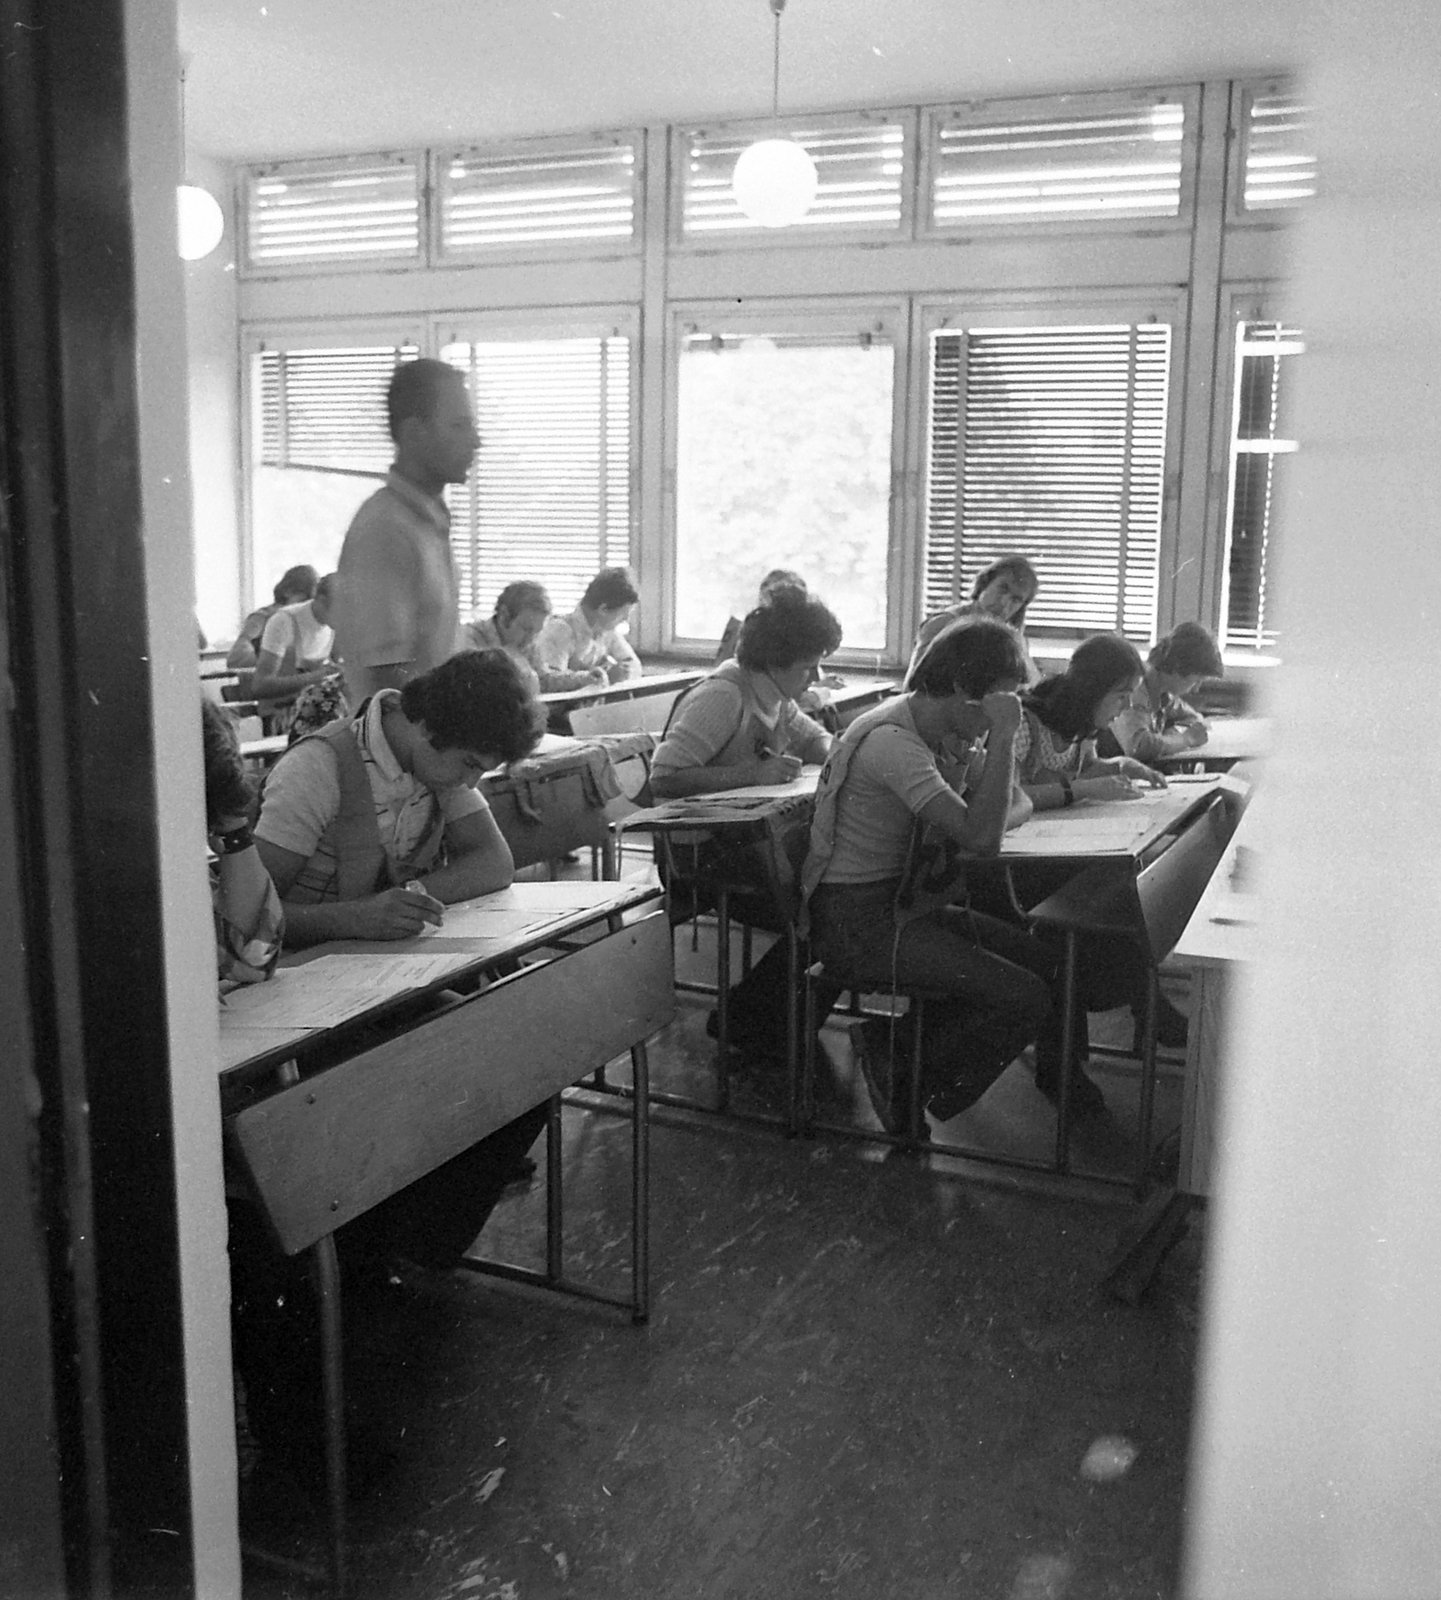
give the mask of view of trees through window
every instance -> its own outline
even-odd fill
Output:
[[[894,358],[890,343],[865,336],[814,338],[696,336],[681,353],[679,372],[675,629],[678,638],[717,639],[729,615],[742,616],[755,605],[758,581],[771,567],[793,567],[842,620],[845,647],[879,651],[885,645]]]

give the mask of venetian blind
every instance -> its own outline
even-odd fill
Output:
[[[1141,642],[1154,637],[1163,496],[1171,329],[1165,324],[977,328],[933,334],[928,419],[927,530],[925,609],[928,614],[968,596],[976,573],[1001,556],[1015,552],[1031,559],[1041,578],[1040,592],[1028,611],[1028,626],[1086,633],[1116,629]]]
[[[442,356],[466,373],[482,443],[467,485],[450,489],[453,549],[461,579],[461,610],[489,612],[499,591],[510,581],[532,578],[545,584],[557,609],[570,610],[599,568],[628,563],[632,504],[630,342],[624,335],[454,342]]]
[[[687,241],[740,231],[790,244],[800,235],[837,232],[898,233],[902,217],[902,186],[905,164],[906,124],[899,120],[864,120],[771,128],[692,128],[684,130],[678,156],[683,165],[681,192],[682,232]],[[730,189],[736,159],[752,143],[763,137],[789,137],[803,146],[817,164],[818,194],[807,214],[791,227],[775,230],[758,226],[740,210]]]
[[[245,219],[246,265],[255,269],[326,265],[375,261],[418,263],[421,256],[420,165],[413,153],[300,163],[280,163],[246,169],[242,178],[242,200]]]
[[[384,476],[395,454],[387,423],[385,395],[395,364],[418,356],[417,346],[407,344],[332,348],[261,351],[256,358],[259,371],[259,465],[370,476]]]
[[[1122,100],[1062,96],[1019,114],[1008,114],[1004,105],[957,108],[932,117],[931,224],[937,228],[1047,221],[1173,217],[1180,213],[1185,104],[1179,99],[1157,97]]]
[[[1255,92],[1246,94],[1243,124],[1243,207],[1248,212],[1293,208],[1316,196],[1319,169],[1313,147],[1309,108],[1294,94],[1278,92]]]
[[[1273,591],[1277,537],[1278,476],[1285,471],[1284,460],[1299,448],[1296,440],[1285,437],[1284,402],[1288,386],[1283,363],[1304,351],[1299,331],[1274,322],[1243,322],[1238,329],[1236,352],[1237,367],[1231,457],[1231,488],[1227,534],[1225,643],[1232,648],[1273,649],[1278,642]]]
[[[636,145],[631,139],[602,138],[564,146],[465,149],[438,153],[436,167],[441,219],[441,251],[449,257],[528,247],[566,247],[602,240],[631,240],[635,235],[637,170]]]

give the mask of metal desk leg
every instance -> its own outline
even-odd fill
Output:
[[[649,1075],[647,1047],[643,1041],[631,1047],[634,1090],[632,1104],[632,1321],[638,1324],[647,1322],[649,1314]]]
[[[729,997],[730,975],[730,925],[727,886],[722,881],[717,890],[717,1038],[718,1050],[717,1073],[717,1110],[728,1110],[730,1094],[729,1073]]]
[[[785,933],[787,944],[787,982],[786,1041],[789,1107],[787,1133],[792,1137],[798,1136],[802,1126],[800,1071],[801,1044],[799,1011],[801,1007],[800,985],[802,981],[799,936],[794,924],[788,924]]]
[[[1148,976],[1142,1032],[1141,1077],[1137,1140],[1138,1150],[1135,1183],[1138,1198],[1144,1187],[1150,1155],[1156,1079],[1156,1024],[1159,988],[1158,974],[1153,967]]]
[[[563,1276],[563,1171],[561,1115],[561,1097],[555,1094],[547,1103],[546,1139],[547,1175],[547,1276],[552,1283],[559,1283]]]
[[[1077,934],[1069,929],[1066,936],[1062,989],[1062,1024],[1060,1077],[1058,1089],[1055,1170],[1062,1175],[1069,1170],[1069,1131],[1071,1064],[1075,1039],[1075,1012],[1077,996]]]
[[[332,1592],[337,1598],[344,1595],[346,1587],[346,1448],[343,1380],[342,1329],[339,1266],[333,1236],[327,1235],[316,1242],[310,1256],[320,1324],[327,1492],[331,1544],[330,1559]]]

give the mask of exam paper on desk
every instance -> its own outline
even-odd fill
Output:
[[[297,968],[280,968],[268,983],[248,986],[226,995],[221,1014],[221,1028],[318,1029],[334,1026],[374,1006],[379,998],[429,986],[466,964],[464,954],[444,952],[431,955],[398,954],[331,954]]]

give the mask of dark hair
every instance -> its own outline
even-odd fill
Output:
[[[254,801],[254,787],[241,755],[237,730],[229,712],[213,701],[201,699],[205,802],[208,829],[212,829],[221,818],[249,814]]]
[[[795,570],[778,568],[770,570],[760,581],[758,592],[762,603],[769,601],[777,594],[784,593],[798,594],[804,596],[809,593],[806,581]]]
[[[338,583],[339,575],[336,571],[327,574],[318,581],[314,589],[313,598],[329,601],[334,598],[335,593]]]
[[[597,609],[613,609],[636,603],[639,597],[628,570],[622,567],[604,569],[591,580],[582,598],[582,606]]]
[[[401,689],[400,708],[408,721],[422,723],[435,750],[458,749],[497,756],[506,763],[520,759],[534,749],[544,730],[544,710],[528,691],[510,657],[502,652],[469,650],[454,655],[430,671],[407,681]]]
[[[1045,726],[1069,740],[1096,733],[1095,712],[1103,698],[1123,684],[1139,681],[1144,671],[1139,653],[1130,642],[1113,633],[1089,637],[1076,648],[1064,673],[1041,681],[1024,698],[1024,705],[1035,713]]]
[[[495,603],[494,615],[498,618],[512,619],[523,610],[536,609],[549,614],[553,609],[547,590],[538,582],[530,580],[519,580],[508,585],[502,590]]]
[[[995,579],[1008,572],[1027,584],[1030,594],[1026,601],[1009,620],[1012,627],[1023,630],[1027,608],[1039,590],[1039,577],[1028,559],[1020,555],[1014,554],[1005,556],[990,564],[979,572],[973,584],[971,597],[973,604]]]
[[[464,384],[464,376],[458,369],[445,362],[430,357],[400,362],[392,373],[386,396],[388,425],[392,439],[398,442],[400,425],[409,417],[428,422],[433,415],[440,395],[447,384]]]
[[[837,650],[842,638],[842,626],[823,601],[792,589],[781,589],[767,602],[751,610],[743,620],[736,643],[735,659],[743,669],[761,671],[787,668],[802,660],[827,656]]]
[[[316,569],[307,563],[290,567],[274,585],[273,595],[276,606],[301,602],[314,596],[319,581]]]
[[[1220,677],[1224,675],[1224,664],[1215,640],[1208,630],[1196,621],[1179,623],[1168,635],[1158,641],[1149,652],[1148,661],[1155,670],[1179,677]]]
[[[975,616],[959,620],[943,629],[929,644],[909,676],[909,689],[931,698],[944,698],[958,691],[977,699],[992,691],[998,683],[1009,679],[1023,684],[1027,676],[1027,662],[1018,637],[1012,628],[993,617]]]

